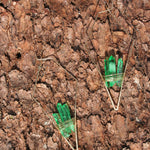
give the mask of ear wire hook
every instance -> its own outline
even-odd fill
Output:
[[[114,110],[117,111],[119,108],[121,100],[121,97],[123,85],[126,72],[129,61],[129,59],[132,53],[132,49],[134,44],[134,41],[132,37],[130,44],[131,45],[128,51],[128,56],[125,67],[123,75],[120,89],[118,101],[116,107],[115,105],[112,97],[106,85],[105,80],[99,68],[100,68],[99,64],[94,61],[92,57],[91,59],[92,61],[96,67],[100,76],[101,77],[104,84],[105,88],[107,92],[112,105]],[[95,16],[95,20],[91,28],[91,32],[88,33],[88,29],[87,28],[86,32],[89,38],[89,40],[91,40],[90,37],[91,37],[95,22],[97,21],[98,15],[103,13],[108,12],[112,15],[111,10],[113,10],[113,3],[112,1],[112,6],[109,10],[109,8],[103,11],[97,13],[96,18]],[[84,44],[84,47],[88,53],[89,57],[90,56],[89,54],[89,50],[87,50],[87,49]],[[88,27],[89,29],[90,24]],[[98,2],[99,4],[99,1]]]
[[[52,117],[46,113],[46,112],[43,108],[42,106],[34,97],[35,92],[36,88],[37,82],[41,68],[42,63],[41,61],[48,61],[48,60],[52,61],[65,70],[66,73],[73,77],[73,78],[76,82],[76,87],[75,102],[75,115],[74,113],[75,117],[75,136],[76,146],[76,150],[78,150],[78,142],[77,129],[77,125],[76,120],[77,122],[76,116],[77,118],[76,111],[76,107],[77,91],[78,81],[76,77],[67,70],[59,63],[58,63],[57,59],[53,56],[48,56],[50,57],[39,59],[37,58],[38,61],[40,61],[40,66],[39,64],[37,77],[35,83],[35,85],[33,91],[32,98],[34,101],[35,102],[42,108],[42,110],[50,120],[53,124],[54,126],[55,127],[59,130],[53,118],[54,117]],[[72,150],[75,150],[72,145],[67,139],[67,138],[63,136],[63,137],[68,144]]]

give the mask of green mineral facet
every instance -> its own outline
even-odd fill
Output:
[[[116,62],[114,57],[112,56],[110,56],[109,59],[107,57],[104,61],[105,65],[104,69],[105,67],[105,81],[106,85],[108,88],[111,87],[116,83],[117,83],[117,86],[121,87],[122,80],[123,74],[123,62],[122,58],[120,58],[118,59],[117,72],[116,71]]]
[[[117,81],[117,84],[120,88],[122,83],[123,67],[123,62],[122,58],[119,58],[118,61],[117,70],[118,80],[120,81]]]
[[[71,119],[70,111],[68,106],[67,104],[63,104],[63,105],[60,103],[57,104],[57,109],[59,113],[54,113],[53,116],[55,120],[62,135],[67,138],[69,137],[72,131],[74,132],[75,130],[74,123],[73,119]]]
[[[57,124],[58,125],[61,120],[59,114],[57,113],[53,113],[53,116]]]
[[[65,111],[64,111],[61,103],[58,103],[57,105],[57,109],[59,113],[62,123],[63,122],[67,120]]]
[[[105,64],[105,78],[108,78],[112,76],[110,75],[116,74],[116,64],[115,59],[112,55],[108,58],[110,59],[106,59],[104,60]],[[115,81],[111,80],[113,81],[107,82],[106,83],[107,88],[108,87],[112,87],[115,83]]]
[[[67,120],[71,119],[70,111],[68,106],[69,105],[65,104],[62,106],[64,111],[65,111],[66,119]]]
[[[116,65],[115,58],[112,56],[110,56],[109,59],[109,72],[110,74],[108,75],[116,74]],[[109,86],[112,87],[115,83],[115,81],[111,81],[110,83],[109,81]]]

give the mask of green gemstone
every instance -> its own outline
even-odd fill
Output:
[[[109,58],[108,60],[108,58],[104,60],[105,64],[105,81],[106,79],[107,78],[111,78],[112,76],[110,75],[116,74],[116,65],[115,58],[111,55]],[[112,80],[113,81],[106,82],[106,86],[108,87],[112,87],[116,82]]]
[[[65,104],[62,106],[66,116],[66,120],[72,119],[71,118],[70,111],[68,106],[69,105]]]
[[[105,68],[105,81],[107,87],[109,87],[107,88],[112,87],[116,82],[117,86],[121,87],[123,75],[123,62],[122,58],[120,58],[118,59],[117,68],[117,73],[116,70],[116,62],[114,57],[113,56],[109,56],[111,57],[105,59],[104,61],[105,65],[104,70]]]
[[[53,113],[53,116],[58,126],[58,124],[59,124],[61,120],[59,114],[57,113]]]
[[[63,122],[66,120],[67,120],[66,117],[65,111],[64,111],[61,103],[58,103],[57,105],[57,109],[59,113],[62,123]]]
[[[119,58],[118,61],[117,69],[118,79],[120,81],[117,81],[117,84],[120,88],[122,83],[123,67],[123,62],[122,58]]]
[[[70,112],[69,108],[67,104],[63,104],[63,105],[60,103],[57,104],[57,109],[59,113],[53,113],[53,116],[55,120],[62,135],[67,138],[69,137],[72,131],[75,132],[74,122],[71,118]]]

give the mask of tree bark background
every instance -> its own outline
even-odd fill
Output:
[[[37,89],[35,95],[36,100],[43,106],[41,108],[32,100],[32,96],[37,76],[39,64],[38,58],[44,58],[52,56],[67,70],[78,79],[77,106],[77,122],[79,145],[79,149],[84,150],[115,150],[119,149],[128,150],[146,150],[150,149],[150,54],[150,0],[131,0],[133,1],[124,0],[64,0],[0,0],[0,149],[5,150],[16,149],[31,150],[35,149],[66,150],[70,149],[56,128],[54,128],[42,109],[43,108],[49,115],[56,111],[56,106],[57,102],[68,103],[70,107],[72,117],[74,114],[74,104],[76,92],[76,84],[73,78],[61,67],[53,61],[46,61],[42,66],[37,82]],[[122,93],[121,103],[118,111],[113,110],[106,91],[93,61],[98,62],[103,69],[104,64],[105,52],[112,49],[119,51],[126,57],[131,46],[132,41],[134,41],[132,55],[130,58]],[[117,97],[118,91],[112,87],[112,96]],[[74,133],[70,138],[71,143],[75,146]],[[95,19],[98,14],[97,21]],[[103,11],[102,13],[97,13]]]

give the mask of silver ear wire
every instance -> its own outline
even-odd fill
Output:
[[[132,53],[132,49],[134,44],[134,40],[132,40],[130,44],[131,45],[129,50],[128,53],[128,57],[126,62],[124,71],[121,84],[120,89],[120,91],[118,101],[116,107],[115,105],[112,97],[106,85],[105,80],[100,70],[100,67],[98,63],[94,63],[96,62],[93,60],[92,61],[95,65],[101,78],[102,78],[105,88],[107,92],[112,105],[114,110],[117,111],[119,108],[121,100],[122,89],[124,81],[124,76],[125,78],[126,71],[129,61],[129,59]],[[113,10],[114,6],[113,5],[113,1],[112,4],[111,8],[109,8],[103,11],[97,13],[95,18],[94,21],[94,22],[91,28],[91,32],[88,32],[88,28],[87,30],[87,34],[89,38],[89,41],[91,36],[92,38],[91,34],[92,36],[92,30],[93,32],[94,25],[98,18],[98,15],[106,12],[111,13],[109,14],[113,16],[111,12]],[[89,54],[89,50],[85,47],[87,46],[84,46],[86,50],[87,51],[89,56],[90,56]],[[99,1],[98,2],[99,4]]]
[[[79,150],[78,149],[78,144],[77,129],[77,125],[76,120],[77,122],[76,117],[76,106],[77,94],[77,90],[78,82],[77,78],[73,75],[67,70],[59,63],[58,63],[57,59],[53,56],[48,56],[50,57],[39,59],[37,58],[38,61],[40,61],[40,64],[38,68],[37,79],[36,77],[35,85],[33,91],[32,98],[34,101],[36,103],[41,107],[43,111],[53,124],[58,130],[59,130],[52,116],[48,115],[46,111],[44,110],[42,106],[34,97],[34,96],[36,89],[36,85],[38,80],[39,74],[41,69],[42,61],[52,61],[65,70],[67,74],[69,74],[76,82],[76,88],[75,103],[75,136],[76,146],[76,150]],[[63,136],[63,137],[68,144],[72,150],[75,150],[74,148],[67,138]]]

